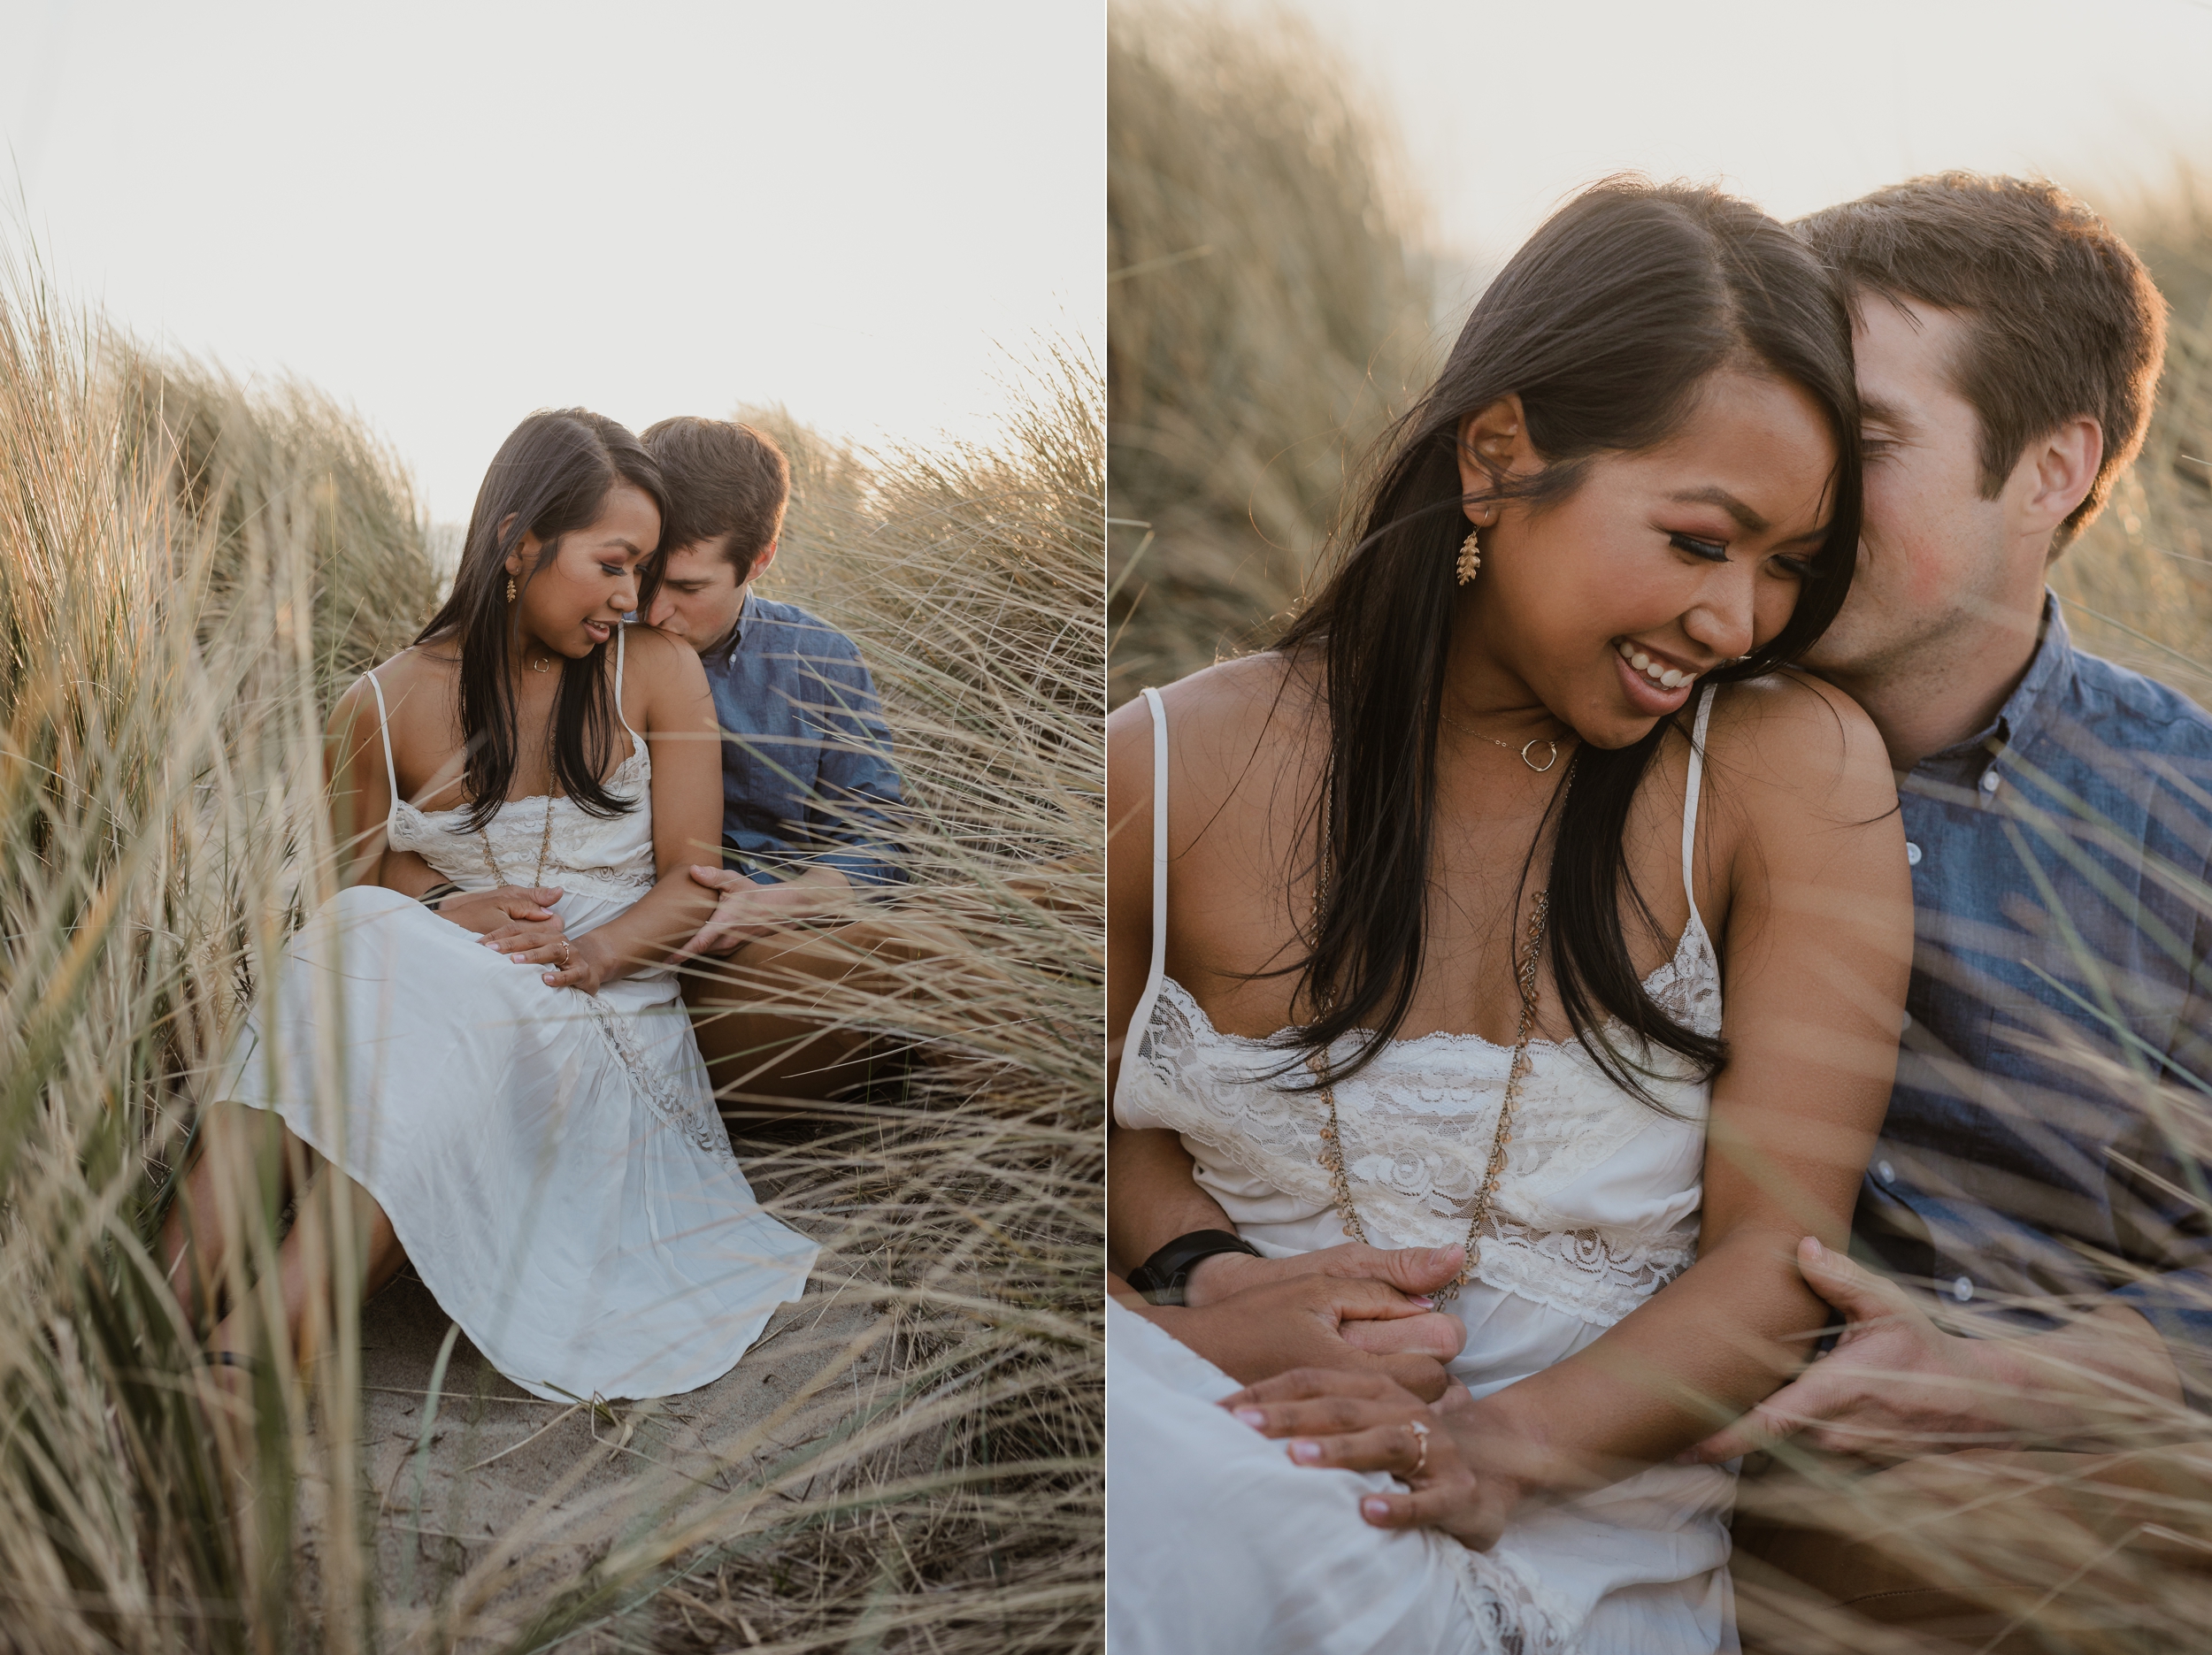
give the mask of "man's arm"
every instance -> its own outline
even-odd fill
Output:
[[[893,826],[904,804],[901,778],[892,760],[892,743],[871,673],[856,654],[849,659],[831,659],[811,663],[824,701],[816,709],[832,731],[819,754],[815,792],[807,803],[806,824],[813,839],[829,847],[807,857],[813,869],[834,870],[856,889],[903,883],[906,877]]]

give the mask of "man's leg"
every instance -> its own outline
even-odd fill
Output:
[[[745,945],[730,955],[694,961],[684,968],[684,993],[716,1094],[754,1100],[818,1101],[881,1072],[899,1044],[872,1029],[887,1001],[957,1000],[976,988],[977,957],[952,931],[897,919],[867,919],[826,926],[789,928]]]
[[[1932,1455],[1874,1472],[1819,1459],[1793,1470],[1778,1462],[1747,1473],[1740,1483],[1732,1565],[1747,1655],[1848,1649],[1903,1651],[1971,1650],[2010,1655],[2055,1649],[2118,1651],[2186,1646],[2161,1639],[2185,1628],[2212,1623],[2212,1444],[2187,1444],[2107,1454],[1982,1451]]]

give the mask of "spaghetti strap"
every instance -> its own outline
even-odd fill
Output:
[[[614,693],[618,719],[633,741],[634,753],[643,751],[643,741],[628,724],[622,709],[623,674],[626,653],[625,646],[627,624],[618,622],[615,630],[617,657],[614,682]]]
[[[1694,837],[1708,728],[1717,686],[1708,685],[1701,687],[1693,730],[1692,745],[1686,780],[1686,795],[1682,836],[1682,865],[1686,893],[1692,923],[1703,929],[1695,900],[1694,877]]]
[[[1147,686],[1141,692],[1149,709],[1153,724],[1152,870],[1151,933],[1148,969],[1145,986],[1131,1019],[1123,1052],[1124,1077],[1136,1056],[1164,981],[1167,920],[1168,831],[1167,793],[1169,739],[1164,704],[1156,690]]]
[[[373,669],[364,673],[371,685],[379,711],[379,727],[388,773],[388,806],[387,826],[388,836],[400,797],[388,730],[388,714],[376,671]]]

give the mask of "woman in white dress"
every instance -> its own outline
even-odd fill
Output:
[[[667,958],[712,908],[689,870],[720,841],[719,746],[711,695],[695,653],[623,617],[651,601],[664,499],[657,467],[635,437],[615,422],[573,409],[531,416],[503,445],[479,494],[451,597],[411,647],[364,677],[337,703],[327,732],[342,888],[293,938],[234,1054],[209,1088],[201,1147],[164,1228],[165,1260],[190,1316],[211,1321],[210,1361],[234,1367],[253,1344],[252,1301],[222,1304],[237,1240],[231,1220],[272,1165],[288,1190],[308,1176],[335,1179],[358,1214],[360,1285],[372,1294],[406,1260],[498,1370],[539,1397],[654,1397],[695,1389],[729,1370],[780,1302],[800,1296],[817,1248],[760,1211],[730,1150]],[[332,1251],[319,1227],[298,1223],[278,1258],[289,1337],[309,1344],[328,1303]]]
[[[1734,1646],[1725,1567],[1732,1471],[1672,1459],[1778,1385],[1824,1316],[1792,1263],[1803,1237],[1839,1245],[1886,1094],[1909,959],[1910,898],[1887,761],[1870,722],[1842,695],[1784,670],[1838,611],[1856,556],[1860,454],[1847,316],[1829,279],[1778,224],[1717,191],[1615,180],[1570,203],[1516,255],[1481,296],[1438,381],[1394,433],[1333,573],[1272,651],[1217,666],[1122,709],[1110,731],[1110,982],[1121,1047],[1110,1163],[1112,1260],[1156,1296],[1109,1308],[1110,1629],[1118,1655],[1158,1651],[1567,1650],[1655,1655]],[[1400,1247],[1446,1291],[1345,1308],[1314,1273],[1376,1273]],[[1446,1357],[1451,1385],[1432,1406],[1386,1376],[1430,1370]]]

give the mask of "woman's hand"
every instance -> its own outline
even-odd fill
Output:
[[[550,906],[564,895],[560,888],[502,886],[488,891],[452,895],[442,899],[434,912],[464,928],[488,936],[515,929],[518,924],[541,925],[549,920],[557,930],[562,925],[559,917],[550,912]]]
[[[572,940],[564,938],[549,946],[529,951],[525,956],[530,963],[548,966],[541,977],[549,987],[579,989],[596,996],[603,984],[617,975],[617,958],[603,935],[595,931]]]
[[[1525,1485],[1502,1466],[1466,1388],[1455,1381],[1434,1407],[1380,1375],[1339,1369],[1301,1369],[1261,1382],[1223,1400],[1222,1406],[1270,1438],[1287,1439],[1289,1457],[1299,1465],[1387,1471],[1408,1484],[1411,1494],[1367,1494],[1360,1501],[1363,1520],[1381,1529],[1437,1528],[1474,1549],[1486,1550],[1498,1539]]]

